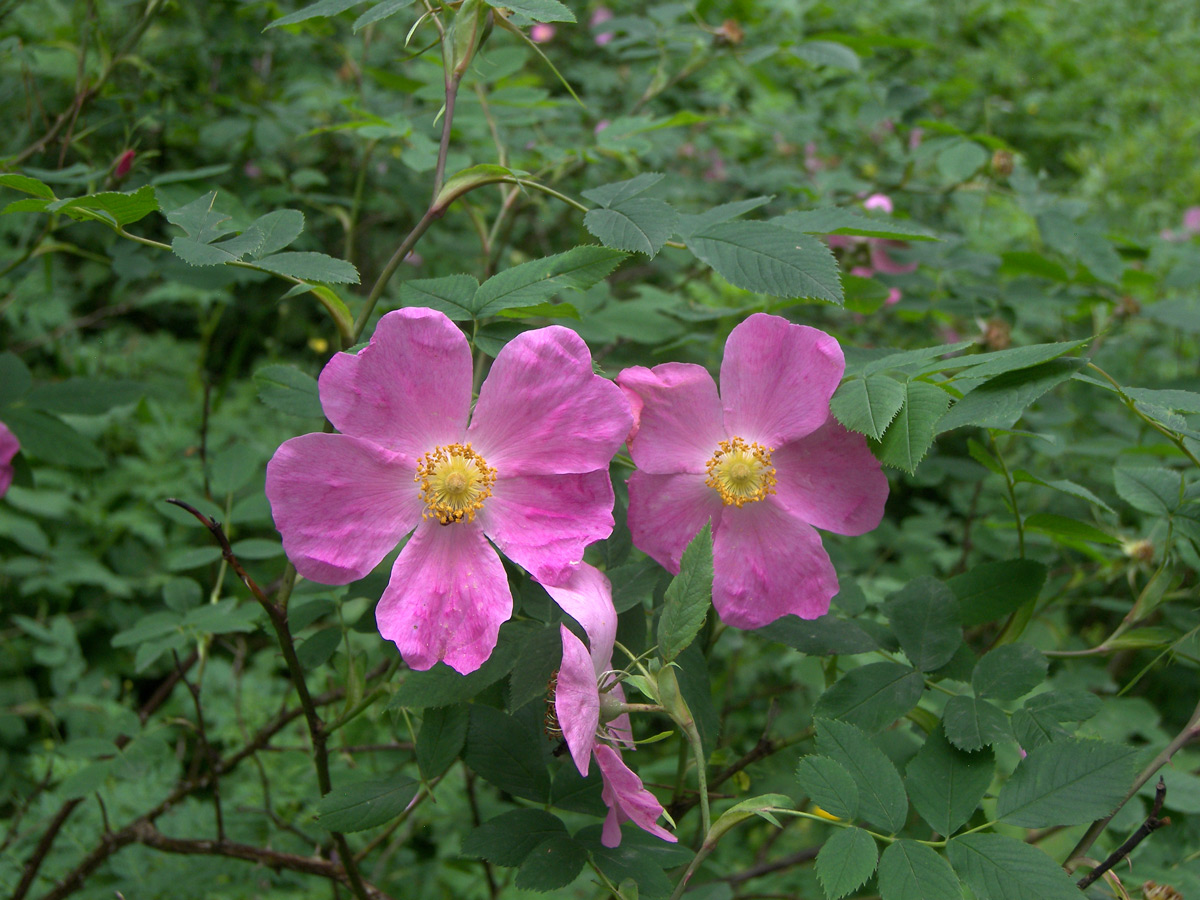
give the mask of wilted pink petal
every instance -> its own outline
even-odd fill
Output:
[[[581,563],[585,546],[610,535],[614,524],[612,483],[606,469],[589,473],[499,478],[479,518],[480,525],[504,554],[527,570],[543,585],[559,584]]]
[[[683,363],[665,363],[650,369],[638,366],[625,369],[617,377],[617,382],[626,393],[636,395],[640,404],[636,436],[630,444],[631,455],[640,469],[653,473],[682,472],[703,473],[715,446],[725,435],[722,423],[723,412],[716,385],[708,371],[699,365]]]
[[[276,526],[282,535],[285,552],[303,577],[325,584],[344,584],[360,579],[370,572],[420,520],[423,507],[414,477],[415,460],[365,440],[347,435],[314,433],[292,438],[281,445],[267,466],[266,491]]]
[[[530,29],[530,37],[533,42],[538,43],[543,43],[551,41],[556,33],[556,29],[553,25],[542,23],[537,23]]]
[[[629,820],[647,832],[669,842],[676,842],[677,838],[656,823],[665,810],[653,795],[646,789],[638,776],[624,764],[618,751],[610,746],[597,742],[594,753],[602,775],[604,784],[602,798],[610,810],[603,827],[601,842],[605,847],[617,847],[620,843],[621,838],[620,823]]]
[[[868,210],[881,210],[889,214],[893,213],[893,203],[888,195],[880,193],[875,193],[867,197],[863,204],[864,208]]]
[[[390,581],[376,609],[377,626],[383,638],[394,641],[407,664],[414,670],[426,670],[440,660],[463,674],[474,671],[492,654],[500,627],[511,615],[512,599],[503,565],[481,530],[475,523],[461,522],[447,527],[427,519],[416,529],[393,566]]]
[[[724,508],[719,495],[706,484],[704,476],[687,473],[668,475],[656,475],[639,469],[630,475],[628,523],[633,543],[670,572],[678,574],[683,551],[703,526],[711,521],[717,529]]]
[[[723,622],[737,628],[750,629],[761,627],[787,614],[813,619],[825,614],[838,590],[837,576],[816,532],[812,527],[776,503],[768,501],[745,505],[742,509],[727,508],[722,517],[721,528],[714,533],[714,573],[713,602]]]
[[[362,437],[416,459],[436,446],[463,441],[471,400],[472,359],[470,349],[461,331],[443,314],[424,308],[405,308],[383,316],[368,346],[357,354],[337,353],[319,375],[321,403],[327,417],[341,433]]]
[[[870,451],[861,435],[848,431],[831,416],[822,427],[810,435],[785,445],[774,452],[772,460],[777,478],[775,499],[799,519],[821,529],[845,535],[859,535],[876,528],[881,520],[888,491],[888,484],[880,463]]]
[[[617,617],[611,594],[611,585],[607,577],[595,567],[585,564],[579,567],[566,582],[560,585],[547,585],[546,590],[559,607],[583,627],[589,641],[593,672],[592,681],[597,682],[602,674],[610,668],[617,627]]]
[[[563,649],[562,660],[555,684],[555,714],[578,771],[584,776],[588,774],[592,752],[600,719],[600,699],[598,683],[591,656],[582,642],[565,625],[560,626]]]
[[[871,239],[871,265],[876,271],[886,274],[903,274],[915,271],[918,266],[917,262],[901,263],[892,258],[888,251],[889,248],[904,249],[904,242],[885,239]]]
[[[724,423],[727,432],[773,448],[815,431],[827,419],[830,399],[840,382],[844,369],[844,356],[835,338],[814,328],[793,324],[780,317],[757,312],[734,329],[727,341],[721,369],[721,399],[725,410]]]
[[[557,474],[589,472],[606,467],[632,426],[628,402],[615,384],[594,374],[589,349],[575,332],[558,325],[521,333],[501,349],[480,391],[467,438],[504,477],[533,473]]]
[[[0,422],[0,497],[5,494],[11,485],[14,472],[12,464],[12,460],[19,451],[20,447],[18,440],[8,427]]]

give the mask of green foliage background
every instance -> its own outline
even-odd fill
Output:
[[[544,687],[556,661],[558,625],[546,594],[513,569],[520,610],[479,677],[408,673],[375,631],[373,611],[391,565],[344,589],[301,583],[286,610],[298,662],[329,726],[332,792],[322,799],[296,694],[270,622],[193,517],[164,500],[178,497],[223,523],[237,557],[257,583],[276,590],[287,571],[263,492],[263,467],[282,439],[323,427],[314,379],[331,353],[366,339],[380,313],[404,305],[437,305],[461,322],[483,362],[518,331],[555,321],[579,330],[605,373],[677,359],[718,367],[725,335],[750,312],[766,310],[830,331],[845,347],[849,368],[833,409],[887,463],[892,491],[883,525],[863,538],[824,537],[843,585],[830,617],[742,634],[708,623],[678,659],[680,687],[697,720],[722,839],[689,881],[706,900],[744,895],[926,897],[1003,896],[994,871],[1007,871],[1030,897],[1077,893],[1057,867],[1165,748],[1168,827],[1141,844],[1122,880],[1133,897],[1144,880],[1200,891],[1200,755],[1186,746],[1196,726],[1200,415],[1200,245],[1179,223],[1199,199],[1200,13],[1188,2],[714,2],[610,5],[614,18],[589,27],[596,5],[568,2],[576,18],[538,46],[495,26],[459,90],[445,172],[484,184],[446,204],[390,280],[379,277],[431,204],[446,97],[438,36],[419,4],[332,4],[347,11],[268,28],[292,3],[0,2],[0,167],[0,417],[22,440],[15,484],[0,503],[0,886],[31,896],[329,896],[324,878],[136,840],[61,887],[97,846],[163,803],[158,834],[193,841],[215,838],[213,772],[230,841],[328,860],[333,832],[348,832],[366,880],[397,897],[596,896],[600,877],[625,896],[668,897],[699,846],[693,775],[681,735],[639,748],[634,765],[679,822],[677,847],[627,829],[619,854],[598,845],[599,780],[582,781],[542,733]],[[655,645],[670,577],[632,548],[622,522],[624,468],[614,466],[619,529],[589,557],[613,577],[624,644],[637,653]],[[520,301],[481,308],[473,285],[527,263],[538,278]],[[828,253],[817,234],[883,238],[912,272],[851,276],[872,259],[865,239]],[[1087,851],[1100,860],[1150,813],[1152,778]],[[754,264],[769,235],[802,252],[773,276]],[[592,278],[561,275],[566,252],[598,259]],[[638,719],[640,739],[671,730],[668,718]],[[873,192],[891,197],[893,215],[862,209]],[[609,186],[636,178],[641,194],[621,200]],[[495,765],[497,746],[524,762],[513,771]],[[203,699],[172,682],[182,667]],[[369,9],[393,14],[356,30]]]

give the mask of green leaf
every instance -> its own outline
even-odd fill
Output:
[[[888,427],[881,440],[874,445],[876,454],[883,464],[902,469],[912,474],[932,444],[937,430],[937,425],[949,406],[950,395],[939,387],[923,381],[910,381],[903,384],[905,395],[904,405]]]
[[[735,221],[716,224],[688,237],[687,246],[697,257],[710,266],[735,287],[785,298],[813,298],[840,305],[843,298],[838,265],[830,249],[817,239],[768,222],[750,221]]]
[[[605,278],[626,256],[624,252],[597,246],[580,246],[567,252],[521,264],[492,277],[481,285],[471,301],[471,312],[474,317],[481,318],[493,315],[504,309],[526,306],[551,299],[565,289],[586,290]]]
[[[571,318],[581,321],[582,317],[574,306],[568,303],[552,303],[548,302],[529,306],[511,308],[501,311],[498,315],[504,318],[518,319],[541,318]]]
[[[1086,267],[1095,278],[1117,285],[1121,281],[1124,265],[1120,256],[1106,238],[1102,229],[1094,225],[1076,221],[1071,217],[1057,210],[1049,210],[1037,215],[1037,223],[1044,241],[1053,249]]]
[[[536,809],[520,809],[504,813],[491,819],[474,829],[463,841],[462,855],[485,859],[494,864],[511,867],[520,865],[534,848],[550,837],[567,835],[566,827],[557,817],[545,811]]]
[[[825,842],[817,856],[815,865],[818,878],[829,900],[838,900],[864,884],[875,870],[878,860],[878,851],[874,838],[861,828],[850,827],[836,832]]]
[[[924,676],[913,668],[892,662],[879,662],[869,664],[846,672],[820,696],[814,711],[814,715],[851,723],[869,732],[879,731],[916,706],[924,689]]]
[[[355,832],[382,825],[400,815],[416,795],[419,784],[409,777],[398,772],[384,778],[374,779],[338,786],[322,797],[317,807],[318,822],[323,828],[335,832]]]
[[[959,605],[949,587],[931,576],[919,576],[900,591],[890,596],[885,606],[885,612],[903,651],[915,667],[926,672],[934,671],[949,661],[962,643],[962,629]]]
[[[178,632],[182,625],[182,617],[174,612],[157,611],[143,616],[133,625],[119,632],[112,638],[111,645],[115,647],[132,646]]]
[[[160,209],[154,186],[145,185],[133,192],[103,192],[82,197],[59,200],[45,206],[46,212],[63,212],[77,221],[98,220],[113,227],[131,224]]]
[[[797,767],[796,776],[801,788],[818,807],[838,818],[849,822],[858,816],[859,794],[856,783],[844,766],[829,757],[814,755],[801,757]]]
[[[238,256],[212,244],[200,242],[188,237],[176,237],[172,239],[171,248],[174,254],[190,266],[201,267],[223,265],[230,262],[237,261]]]
[[[1085,345],[1087,340],[1032,345],[985,353],[963,355],[931,364],[922,371],[927,373],[950,369],[963,369],[958,377],[985,378],[1036,366],[1058,358]]]
[[[469,320],[475,316],[472,300],[479,288],[479,282],[469,275],[461,274],[432,279],[418,279],[406,281],[401,285],[400,296],[402,307],[428,307],[442,312],[455,321]]]
[[[675,210],[662,200],[650,198],[635,198],[610,207],[589,210],[584,218],[584,224],[588,231],[606,246],[616,249],[642,253],[652,258],[656,256],[674,231],[678,216]]]
[[[949,863],[931,848],[912,840],[899,840],[888,846],[879,860],[877,882],[881,900],[961,900],[963,895],[960,883]]]
[[[950,742],[960,749],[972,752],[1004,740],[1010,740],[1012,736],[1008,718],[1002,710],[986,700],[960,695],[951,698],[946,704],[943,714],[943,727]]]
[[[502,0],[502,2],[489,3],[493,8],[508,9],[525,16],[536,22],[564,22],[573,23],[577,21],[571,10],[557,0]]]
[[[294,24],[314,18],[334,16],[366,1],[364,0],[317,0],[319,1],[308,5],[293,13],[275,20],[268,24],[264,30]]]
[[[1048,663],[1045,656],[1032,645],[1024,643],[1013,643],[999,646],[985,654],[976,665],[971,682],[977,697],[985,699],[1015,700],[1028,693],[1044,681],[1048,670]]]
[[[502,626],[497,645],[489,659],[478,669],[467,675],[462,675],[442,662],[425,671],[409,671],[389,706],[420,709],[450,705],[470,699],[492,684],[504,677],[513,668],[523,643],[535,628],[540,630],[540,625],[512,621]]]
[[[829,757],[843,766],[854,780],[859,792],[859,813],[860,817],[893,833],[903,828],[908,809],[908,801],[899,775],[891,761],[882,753],[865,732],[851,724],[827,719],[816,719],[817,732],[816,745],[819,754]]]
[[[740,801],[724,811],[713,824],[707,839],[715,842],[737,825],[756,815],[777,827],[781,827],[779,820],[771,810],[776,809],[791,809],[793,804],[789,797],[779,794],[763,794]]]
[[[268,365],[256,371],[253,375],[259,399],[269,407],[293,416],[308,418],[323,418],[324,414],[320,403],[317,380],[293,366],[285,365]]]
[[[1132,782],[1137,752],[1134,748],[1098,740],[1067,739],[1043,745],[1029,752],[1000,791],[996,813],[1000,821],[1017,826],[1037,828],[1088,823],[1106,816],[1121,802]]]
[[[260,450],[243,441],[237,441],[212,454],[210,474],[212,492],[216,495],[222,495],[240,490],[262,468],[263,460]],[[277,542],[271,541],[272,544],[278,546]]]
[[[1076,542],[1081,541],[1117,545],[1121,543],[1119,539],[1092,525],[1079,520],[1047,513],[1036,513],[1026,518],[1024,525],[1027,532],[1034,531]]]
[[[932,359],[948,356],[975,345],[974,341],[962,341],[956,343],[912,350],[887,353],[860,366],[860,373],[865,376],[891,370],[901,370],[927,363]],[[942,367],[952,367],[960,362],[963,357],[958,357],[951,359],[941,359],[933,365],[936,372]],[[847,374],[859,374],[859,372],[851,372],[849,365]]]
[[[1055,359],[1040,365],[1002,374],[976,387],[956,402],[953,407],[938,423],[938,433],[967,425],[1004,429],[1011,428],[1021,417],[1028,406],[1054,387],[1071,378],[1083,364],[1085,360],[1071,359]]]
[[[1182,476],[1180,472],[1163,468],[1115,468],[1113,473],[1115,489],[1120,497],[1139,511],[1157,516],[1171,517],[1178,508],[1182,499]]]
[[[358,270],[350,263],[321,253],[289,251],[272,255],[257,260],[252,264],[272,273],[308,281],[336,284],[343,283],[357,284],[359,280]]]
[[[698,214],[680,214],[676,228],[676,233],[685,240],[694,234],[716,224],[739,218],[747,213],[768,203],[773,198],[769,196],[760,196],[717,206]],[[586,191],[583,196],[590,196]]]
[[[1114,512],[1107,503],[1087,488],[1066,479],[1046,481],[1023,470],[1018,469],[1013,472],[1013,479],[1017,482],[1038,484],[1083,500],[1095,505],[1108,512]]]
[[[103,468],[106,464],[106,457],[93,442],[56,417],[33,409],[8,407],[4,412],[3,421],[16,436],[20,443],[22,453],[50,464],[91,470]]]
[[[768,640],[777,641],[809,655],[823,656],[864,653],[879,649],[879,641],[856,623],[831,614],[826,615],[814,620],[804,620],[790,614],[756,631]]]
[[[204,604],[189,611],[184,617],[183,624],[203,633],[219,634],[239,632],[246,633],[256,629],[261,610],[257,604],[247,602],[239,606],[237,598],[228,598],[213,604]]]
[[[358,17],[351,28],[355,34],[364,28],[383,20],[412,4],[415,0],[384,0],[369,9]]]
[[[689,543],[682,556],[680,572],[672,580],[666,591],[657,633],[660,655],[664,662],[671,662],[690,644],[704,623],[711,601],[713,577],[713,558],[711,524],[707,524]]]
[[[288,246],[302,233],[304,225],[304,215],[297,210],[284,209],[268,213],[253,222],[236,240],[243,240],[253,248],[248,251],[254,258],[263,257],[281,250]]]
[[[32,386],[32,375],[23,361],[11,352],[0,353],[0,406],[5,406],[19,400],[29,392]]]
[[[587,850],[567,834],[557,834],[545,839],[532,849],[523,862],[515,880],[516,887],[528,890],[548,891],[566,887],[574,880],[587,861]]]
[[[55,195],[50,187],[38,179],[25,175],[13,173],[0,174],[0,187],[8,187],[41,199],[50,200],[56,200]]]
[[[1011,613],[1037,598],[1047,577],[1047,570],[1044,564],[1035,561],[1018,559],[980,564],[964,574],[951,578],[947,583],[958,599],[962,616],[962,624],[968,628],[998,619]]]
[[[1088,691],[1080,689],[1058,689],[1030,696],[1023,704],[1024,708],[1047,716],[1057,722],[1080,722],[1088,720],[1100,712],[1103,705],[1101,698]]]
[[[792,53],[797,57],[818,66],[828,66],[858,72],[861,68],[861,62],[857,54],[846,45],[830,41],[810,40],[797,44],[790,48]]]
[[[1020,840],[1003,835],[978,833],[961,836],[950,841],[947,848],[950,860],[956,873],[965,880],[978,900],[1079,900],[1081,893],[1063,869],[1043,851]]]
[[[936,161],[938,172],[950,183],[960,183],[969,179],[987,163],[989,155],[983,147],[971,141],[960,140],[952,143],[938,154]]]
[[[480,776],[500,789],[516,796],[539,803],[549,802],[550,780],[541,756],[545,745],[544,735],[530,731],[516,719],[493,708],[481,705],[472,705],[464,761]]]
[[[642,173],[630,179],[607,184],[582,191],[582,196],[604,208],[619,204],[638,196],[661,181],[665,176],[660,173]]]
[[[672,882],[663,870],[665,866],[679,866],[680,850],[675,845],[669,844],[636,828],[624,827],[620,846],[613,848],[604,847],[600,841],[601,825],[594,825],[583,829],[575,835],[576,839],[587,847],[593,861],[611,883],[624,886],[623,896],[645,900],[666,900],[672,889]],[[660,847],[667,849],[673,856],[661,861],[651,854],[658,852]]]
[[[60,382],[40,384],[29,393],[26,402],[32,407],[62,414],[81,415],[96,415],[106,412],[115,407],[134,403],[146,393],[145,385],[132,381],[102,380],[80,377]]]
[[[948,742],[941,729],[935,729],[927,738],[923,746],[908,764],[906,771],[906,784],[910,801],[916,810],[935,831],[944,836],[950,836],[973,815],[992,781],[995,771],[994,756],[989,750],[968,753],[954,747]]]
[[[830,234],[913,241],[934,241],[939,240],[932,232],[905,220],[889,218],[874,218],[841,208],[824,208],[792,212],[769,221],[793,230],[814,234]]]
[[[465,743],[470,718],[469,707],[465,704],[427,709],[422,717],[421,728],[417,736],[415,751],[417,764],[423,779],[428,781],[444,773],[457,758]]]
[[[546,700],[550,679],[561,663],[562,643],[560,631],[557,626],[548,626],[532,634],[521,642],[520,654],[511,673],[509,685],[507,709],[510,714],[535,700]]]
[[[875,440],[879,440],[904,404],[906,396],[905,386],[889,376],[878,375],[849,380],[841,385],[831,400],[830,410],[842,425],[851,430],[865,435]]]
[[[495,164],[480,164],[461,171],[447,178],[434,203],[435,208],[445,209],[461,196],[478,187],[501,182],[519,182],[528,177],[529,173]]]
[[[233,231],[232,227],[227,224],[231,218],[227,215],[213,210],[217,194],[213,191],[184,206],[164,214],[168,221],[184,230],[189,237],[198,243],[207,244]]]
[[[342,643],[342,632],[340,628],[335,626],[319,630],[299,644],[296,648],[296,655],[302,667],[307,671],[312,671],[329,661]]]

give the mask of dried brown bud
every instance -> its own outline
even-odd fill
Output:
[[[1011,345],[1011,328],[1007,321],[1001,318],[995,317],[986,322],[984,329],[983,340],[984,345],[990,350],[1005,350]]]
[[[735,46],[741,44],[745,36],[744,31],[738,22],[733,19],[726,19],[716,31],[715,36],[714,43],[718,45],[726,44]]]
[[[1013,155],[1009,150],[997,149],[992,156],[991,165],[991,170],[994,175],[1001,177],[1007,177],[1013,172],[1014,166],[1014,159]]]

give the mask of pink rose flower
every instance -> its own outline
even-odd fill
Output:
[[[641,829],[672,843],[678,839],[656,823],[665,810],[622,759],[618,744],[634,749],[628,715],[617,711],[625,700],[622,688],[610,669],[618,622],[608,579],[596,569],[584,563],[564,585],[545,587],[553,599],[585,629],[589,647],[564,625],[560,626],[563,648],[562,660],[555,686],[554,706],[556,718],[580,774],[587,775],[591,758],[595,757],[603,782],[602,798],[609,809],[602,831],[601,843],[609,848],[619,846],[621,839],[620,822],[631,820]]]
[[[816,528],[848,535],[864,534],[880,523],[889,483],[862,435],[849,432],[830,415],[829,402],[844,373],[844,356],[836,340],[822,331],[759,312],[734,328],[727,341],[720,373],[720,395],[710,374],[700,365],[675,363],[625,369],[616,380],[630,396],[636,422],[628,447],[638,468],[629,479],[629,525],[634,544],[675,574],[685,546],[711,520],[714,539],[714,604],[723,621],[738,628],[758,628],[790,613],[810,620],[825,614],[838,588],[837,577]]]
[[[893,203],[888,195],[880,193],[875,193],[867,197],[863,203],[864,208],[868,210],[881,210],[890,215],[893,211]]]
[[[613,496],[607,465],[630,427],[631,415],[618,387],[593,373],[589,349],[573,331],[556,325],[520,334],[498,353],[471,414],[473,355],[463,334],[442,312],[409,307],[383,315],[368,346],[357,354],[339,353],[325,366],[318,382],[323,410],[340,434],[307,434],[285,441],[267,466],[266,492],[287,554],[301,576],[325,584],[345,584],[364,577],[411,531],[375,612],[381,635],[394,642],[410,667],[424,671],[440,659],[463,674],[476,670],[488,657],[513,606],[508,580],[494,546],[544,584],[562,583],[581,562],[585,546],[611,533]]]
[[[590,27],[594,30],[606,22],[612,19],[614,14],[608,7],[601,6],[594,11],[589,21]],[[612,41],[615,36],[613,32],[605,32],[596,34],[594,40],[595,44],[602,47]]]
[[[12,460],[19,451],[20,447],[19,442],[13,433],[4,424],[0,422],[0,498],[4,495],[11,485],[14,472],[12,464]]]
[[[531,40],[536,43],[545,43],[551,41],[555,35],[557,29],[552,25],[542,23],[538,23],[532,26],[530,33]]]

